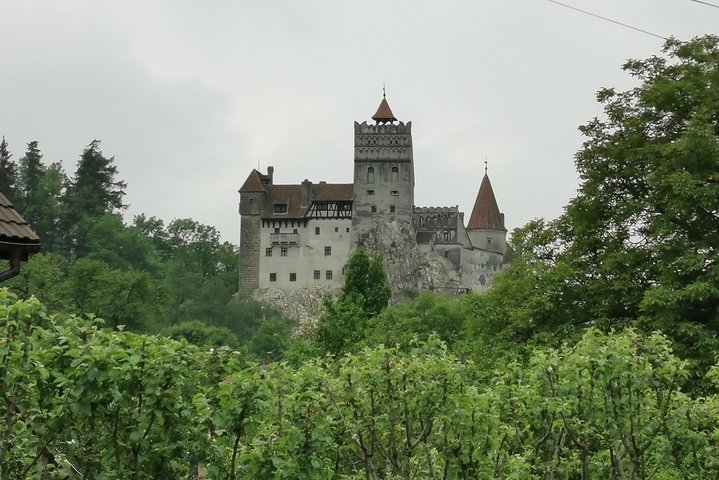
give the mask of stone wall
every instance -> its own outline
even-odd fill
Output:
[[[260,253],[260,234],[261,220],[259,215],[241,215],[240,250],[240,269],[239,288],[238,292],[241,297],[249,297],[259,286],[259,277],[260,271],[259,267]]]
[[[295,290],[265,289],[260,289],[255,292],[253,296],[255,300],[269,305],[279,310],[287,317],[294,320],[298,323],[297,333],[303,333],[309,330],[317,321],[322,316],[323,310],[323,300],[327,295],[334,296],[339,295],[340,289],[329,289],[321,287],[309,287]]]

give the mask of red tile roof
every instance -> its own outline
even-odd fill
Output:
[[[261,174],[255,169],[253,169],[240,189],[238,193],[261,192],[265,190],[260,177]]]
[[[392,122],[397,120],[394,116],[384,96],[378,108],[377,112],[373,115],[372,119],[380,123]]]
[[[303,218],[309,209],[309,204],[302,207],[302,191],[303,185],[263,185],[264,189],[267,193],[267,196],[263,213],[261,218],[284,219],[294,219]],[[336,184],[320,183],[311,185],[312,191],[310,202],[325,201],[352,201],[353,195],[353,184]],[[287,204],[287,213],[274,213],[274,204]]]
[[[486,173],[485,173],[466,229],[478,229],[501,230],[506,231],[502,219],[490,181]]]

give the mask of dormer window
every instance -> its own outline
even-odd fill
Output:
[[[273,204],[273,213],[278,214],[286,214],[288,210],[288,205],[285,203],[278,204],[280,203],[276,204]]]

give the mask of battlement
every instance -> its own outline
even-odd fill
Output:
[[[411,122],[406,123],[399,121],[397,125],[391,124],[383,124],[371,125],[364,121],[361,124],[355,121],[354,124],[355,134],[411,134]]]
[[[415,206],[413,210],[414,214],[423,214],[446,213],[459,213],[459,209],[458,206],[454,206],[446,207],[443,206],[439,207],[431,206],[433,207],[419,207]]]

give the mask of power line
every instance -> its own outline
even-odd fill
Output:
[[[591,12],[584,10],[578,8],[567,4],[562,3],[556,0],[546,0],[550,2],[569,9],[574,10],[587,15],[606,21],[640,32],[649,35],[665,40],[668,40],[668,38],[652,32],[635,27],[631,25],[614,20]],[[690,1],[696,1],[701,3],[705,3],[698,0],[692,0]]]
[[[719,5],[717,4],[712,3],[700,0],[690,0],[690,1],[701,4],[709,6],[714,8],[718,8],[719,10]]]

